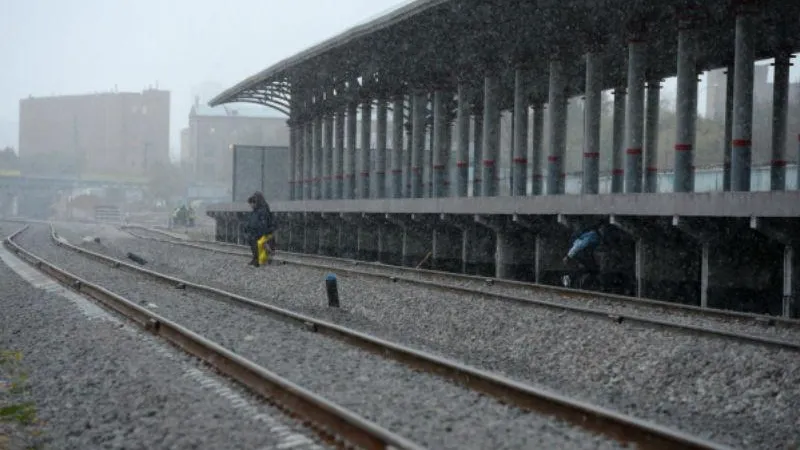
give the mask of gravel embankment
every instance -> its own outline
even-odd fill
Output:
[[[187,292],[86,259],[40,238],[43,233],[41,228],[18,238],[21,245],[87,279],[109,287],[115,292],[149,307],[167,317],[315,392],[428,448],[621,448],[615,444],[549,418],[527,413],[433,376],[412,370],[402,365],[331,339],[252,311],[191,292]]]
[[[412,346],[448,356],[485,369],[504,373],[514,378],[554,388],[560,392],[741,448],[753,449],[783,447],[800,440],[800,359],[796,353],[710,338],[695,337],[674,332],[612,323],[607,320],[498,302],[357,277],[339,276],[343,310],[337,313],[324,307],[323,271],[288,265],[276,265],[258,269],[246,266],[246,258],[138,239],[112,228],[60,227],[74,232],[69,238],[77,242],[84,233],[102,235],[102,244],[84,244],[89,248],[117,257],[133,250],[149,260],[149,268],[259,299]]]
[[[279,411],[205,369],[198,361],[165,345],[75,294],[65,290],[0,248],[0,351],[18,352],[22,359],[12,367],[7,364],[0,368],[0,377],[11,375],[15,381],[27,376],[26,388],[17,395],[0,388],[0,406],[30,404],[25,415],[0,426],[0,448],[51,448],[55,449],[122,448],[169,448],[262,449],[295,442],[298,449],[325,448],[315,443],[316,435]],[[17,224],[1,223],[0,232],[4,237],[19,228]],[[6,265],[5,260],[22,271],[27,281]]]
[[[657,306],[613,301],[600,297],[578,298],[531,287],[506,285],[499,282],[488,286],[483,279],[471,280],[455,278],[451,276],[422,272],[398,271],[391,265],[363,262],[356,264],[348,260],[337,261],[313,255],[282,253],[280,257],[288,262],[308,263],[330,266],[340,265],[354,270],[388,276],[393,276],[475,290],[489,294],[504,295],[545,301],[579,307],[589,307],[613,315],[628,314],[641,317],[672,321],[678,324],[709,328],[800,343],[800,328],[790,328],[771,326],[763,321],[705,316]],[[193,244],[204,245],[212,249],[233,252],[247,253],[247,249],[234,247],[211,242],[192,242]],[[171,239],[163,234],[141,229],[133,229],[132,234],[160,239]],[[497,301],[487,297],[484,301]],[[177,231],[176,236],[184,235]]]

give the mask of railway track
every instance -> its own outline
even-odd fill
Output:
[[[61,239],[51,230],[51,238],[55,244],[115,268],[124,270],[165,283],[170,287],[222,299],[239,307],[243,306],[300,327],[304,330],[311,331],[337,339],[351,345],[399,362],[416,369],[434,374],[523,409],[559,419],[619,442],[633,443],[639,448],[722,448],[726,447],[592,405],[514,381],[494,374],[469,367],[459,363],[373,337],[369,335],[263,303],[242,296],[150,271],[122,261],[72,245]],[[75,278],[64,281],[82,292],[86,289],[97,291],[83,281],[75,285]],[[48,263],[32,255],[28,255],[38,267],[51,267]],[[163,329],[164,325],[156,325],[149,319],[143,324],[158,332]],[[18,254],[26,252],[9,239],[5,244],[17,249]],[[155,319],[157,323],[166,323]]]
[[[395,282],[411,284],[517,304],[561,310],[584,315],[605,317],[610,320],[675,330],[683,332],[795,351],[800,351],[800,320],[698,307],[648,299],[643,299],[507,280],[490,279],[468,275],[395,266],[330,257],[281,252],[274,258],[279,262],[352,275],[365,276]],[[233,244],[182,239],[164,231],[135,226],[125,226],[124,230],[138,238],[233,255],[251,256],[248,249]],[[163,237],[148,236],[136,231],[158,234]]]
[[[63,285],[96,301],[106,308],[123,316],[148,331],[160,337],[189,354],[199,358],[219,372],[237,381],[292,416],[300,418],[315,431],[325,441],[340,448],[358,447],[368,449],[408,449],[420,450],[424,448],[373,423],[309,391],[173,321],[154,313],[130,300],[55,265],[26,250],[12,240],[28,229],[26,225],[5,239],[2,244],[20,258]]]

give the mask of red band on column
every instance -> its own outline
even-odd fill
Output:
[[[691,151],[692,149],[692,145],[690,144],[675,144],[674,148],[675,150],[680,152],[687,151]]]
[[[735,147],[747,147],[751,146],[751,140],[747,139],[736,139],[732,141],[732,146]]]
[[[599,152],[584,152],[583,154],[584,158],[599,158],[600,154]]]
[[[642,153],[642,149],[640,148],[628,148],[626,151],[627,154],[632,155],[641,155]]]

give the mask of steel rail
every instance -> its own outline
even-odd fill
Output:
[[[420,446],[305,389],[253,362],[213,342],[172,321],[154,313],[102,287],[68,272],[22,248],[12,240],[29,227],[25,226],[4,240],[4,246],[28,263],[70,289],[95,300],[105,307],[124,316],[146,330],[166,340],[189,354],[199,358],[221,373],[232,378],[285,411],[308,422],[321,437],[330,443],[342,448],[352,445],[366,449],[395,449],[424,450]]]
[[[744,333],[737,333],[717,328],[678,323],[667,320],[646,317],[633,314],[612,312],[589,307],[570,305],[559,302],[484,291],[478,289],[399,276],[388,273],[382,273],[360,270],[354,268],[297,261],[284,257],[276,256],[276,260],[287,263],[324,270],[412,284],[449,292],[485,297],[505,302],[564,311],[595,317],[603,317],[619,323],[628,322],[650,327],[656,327],[664,329],[676,329],[689,334],[719,338],[739,342],[761,345],[773,348],[800,352],[800,342],[796,342]],[[769,317],[732,311],[706,309],[653,300],[641,300],[635,298],[580,290],[561,288],[507,280],[501,280],[507,284],[529,287],[533,290],[550,290],[560,294],[572,294],[577,298],[618,300],[630,306],[638,306],[669,309],[675,312],[687,312],[702,318],[708,312],[708,316],[734,320],[761,323],[767,325],[781,324],[789,328],[797,327],[800,331],[800,321],[790,319]],[[131,226],[123,228],[132,235],[140,238],[227,254],[250,255],[240,251],[217,249],[191,241],[186,241],[157,230]],[[483,281],[488,279],[467,275],[369,263],[358,261],[327,257],[340,264],[348,263],[368,264],[372,267],[388,271],[396,270],[414,274],[450,277],[475,281]],[[131,232],[128,228],[137,228],[170,236],[173,240],[138,235]],[[294,257],[325,258],[316,256],[292,253]],[[488,278],[497,284],[499,280]],[[214,246],[220,243],[208,242]]]
[[[219,289],[184,280],[130,264],[71,244],[59,238],[51,226],[51,238],[56,244],[103,262],[109,263],[114,267],[149,276],[182,289],[192,289],[207,295],[211,294],[225,301],[248,307],[271,316],[339,340],[383,357],[394,360],[413,368],[437,375],[471,389],[491,396],[505,403],[511,404],[526,410],[555,417],[577,426],[620,442],[636,444],[638,449],[728,449],[728,447],[660,425],[562,395],[546,389],[522,383],[500,375],[465,365],[459,362],[397,344],[354,330]]]

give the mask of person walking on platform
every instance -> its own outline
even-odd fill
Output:
[[[262,192],[256,192],[247,200],[253,210],[249,216],[245,228],[246,233],[253,257],[249,264],[257,267],[260,265],[259,260],[259,241],[263,238],[270,238],[275,229],[271,212]]]

